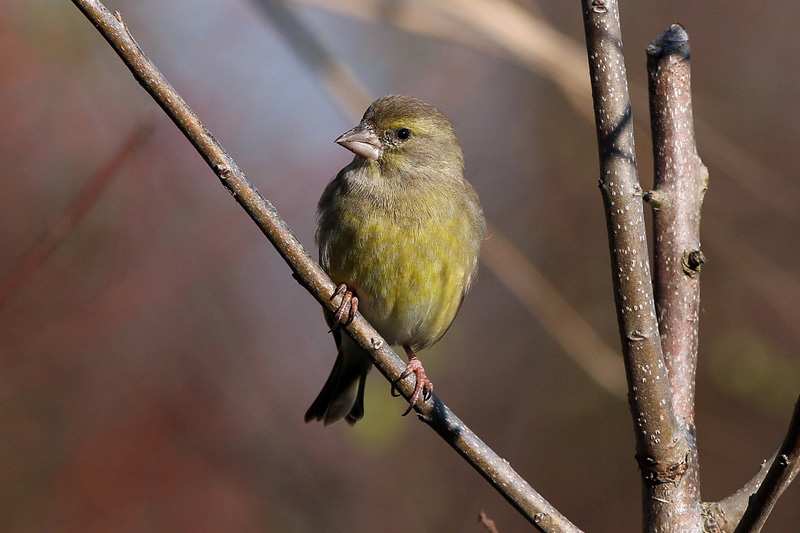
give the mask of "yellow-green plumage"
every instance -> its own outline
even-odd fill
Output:
[[[405,96],[388,96],[375,101],[366,112],[360,125],[336,140],[356,153],[354,160],[328,185],[319,202],[317,238],[322,266],[337,284],[343,283],[359,298],[358,309],[391,345],[405,345],[415,351],[434,344],[449,328],[474,277],[485,225],[478,197],[471,185],[463,177],[463,156],[451,123],[438,110],[416,99]],[[322,392],[306,414],[306,420],[321,419],[327,424],[343,418],[354,424],[363,414],[363,380],[371,366],[370,361],[348,337],[340,334],[336,336],[339,353],[336,364]]]

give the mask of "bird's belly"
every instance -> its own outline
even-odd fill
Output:
[[[341,242],[329,243],[329,249],[339,251],[329,257],[329,273],[335,282],[347,284],[359,297],[359,310],[389,343],[395,345],[409,345],[416,350],[433,344],[444,334],[458,312],[466,285],[474,267],[474,260],[465,252],[463,242],[458,246],[459,240],[464,238],[463,229],[457,221],[436,224],[411,229],[375,220],[361,222],[356,231],[341,231],[337,237]]]

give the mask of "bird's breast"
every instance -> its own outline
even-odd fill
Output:
[[[438,205],[418,205],[404,209],[391,205],[343,205],[330,224],[320,223],[319,241],[323,265],[336,283],[346,283],[359,297],[359,310],[392,345],[409,344],[415,349],[421,349],[437,341],[450,325],[458,311],[465,291],[474,272],[482,235],[477,234],[466,210],[445,202]]]

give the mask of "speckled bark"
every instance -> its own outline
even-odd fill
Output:
[[[688,35],[680,25],[673,25],[647,47],[654,162],[655,189],[646,196],[654,210],[654,275],[656,303],[663,351],[668,370],[674,408],[681,423],[694,433],[694,398],[697,351],[700,267],[705,260],[700,248],[699,230],[701,205],[708,183],[708,173],[696,150],[692,117],[690,75],[690,53]]]
[[[682,501],[673,501],[672,492],[682,481],[692,455],[685,433],[681,429],[673,409],[667,371],[662,352],[649,266],[642,197],[635,157],[632,117],[622,46],[617,0],[582,0],[600,160],[600,185],[605,205],[610,247],[615,298],[629,390],[629,403],[634,422],[636,450],[643,481],[643,521],[645,531],[683,533],[697,530],[699,514],[686,509]]]
[[[682,511],[685,525],[699,526],[701,522],[699,469],[694,421],[695,377],[698,342],[698,321],[700,268],[705,259],[700,249],[699,231],[701,206],[708,182],[708,173],[696,150],[692,113],[690,77],[690,51],[687,32],[679,25],[675,24],[658,36],[647,48],[651,123],[654,159],[654,190],[645,196],[653,208],[654,224],[654,288],[662,349],[667,367],[673,406],[681,429],[690,447],[685,472],[663,495]]]

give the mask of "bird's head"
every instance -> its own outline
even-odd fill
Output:
[[[455,171],[463,176],[463,155],[451,122],[436,108],[413,97],[400,95],[389,95],[381,98],[372,103],[365,113],[359,125],[341,135],[335,142],[346,148],[367,162],[372,161],[379,165],[383,174],[392,173],[440,174],[448,175]]]

